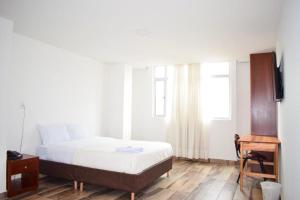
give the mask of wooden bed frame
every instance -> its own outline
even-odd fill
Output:
[[[131,200],[134,200],[135,194],[142,189],[147,186],[163,174],[167,173],[167,176],[169,176],[169,172],[172,168],[172,162],[173,158],[170,157],[148,168],[142,172],[138,174],[130,174],[110,171],[92,168],[74,165],[44,160],[40,160],[40,173],[51,176],[65,179],[74,181],[74,189],[78,189],[78,183],[80,183],[80,191],[83,191],[83,183],[88,183],[102,186],[115,189],[123,190],[131,193]]]

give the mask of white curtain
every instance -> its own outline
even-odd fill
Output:
[[[174,66],[172,84],[170,116],[167,131],[167,139],[172,144],[175,156],[193,159],[200,159],[198,158],[207,159],[207,139],[203,128],[202,115],[202,111],[201,107],[202,103],[201,98],[201,75],[200,64],[191,64],[189,65],[178,65]]]

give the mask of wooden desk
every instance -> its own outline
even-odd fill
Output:
[[[278,182],[278,147],[280,143],[279,139],[275,137],[264,136],[248,135],[244,135],[246,136],[241,136],[239,140],[240,144],[241,157],[240,160],[240,189],[242,192],[243,188],[243,175],[261,178],[267,178],[274,179]],[[271,162],[266,162],[266,165],[273,165],[274,173],[274,174],[257,173],[249,171],[245,171],[246,167],[243,170],[243,161],[244,153],[248,151],[253,151],[270,152],[274,153],[274,158],[273,163]]]

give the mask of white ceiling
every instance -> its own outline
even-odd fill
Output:
[[[103,62],[136,63],[180,63],[219,60],[229,60],[236,59],[242,61],[248,60],[248,54],[256,52],[260,52],[274,49],[276,42],[276,35],[279,18],[281,0],[21,0],[0,0],[0,16],[11,19],[15,22],[15,32],[25,35]]]

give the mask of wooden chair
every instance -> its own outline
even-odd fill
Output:
[[[252,151],[247,153],[246,155],[241,155],[240,149],[240,145],[239,142],[240,136],[237,134],[235,134],[234,139],[235,146],[237,158],[240,159],[240,156],[243,156],[243,168],[244,168],[248,160],[253,160],[258,162],[260,166],[261,172],[264,173],[265,173],[264,160],[266,160],[266,157],[257,152]],[[240,173],[237,180],[237,183],[239,183],[240,177]]]

